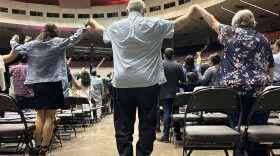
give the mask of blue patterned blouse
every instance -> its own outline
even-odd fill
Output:
[[[262,34],[254,30],[247,28],[235,28],[227,25],[219,24],[219,33],[218,39],[220,43],[224,45],[224,52],[222,57],[221,64],[220,84],[234,89],[238,91],[240,95],[247,96],[251,96],[255,97],[259,95],[264,88],[272,83],[269,74],[269,69],[274,67],[274,62],[271,49],[267,40]]]

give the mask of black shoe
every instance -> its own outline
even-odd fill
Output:
[[[157,141],[167,143],[169,143],[169,139],[167,138],[166,138],[160,137],[162,138],[157,138]]]
[[[176,137],[176,141],[183,141],[183,138],[179,135],[177,136]]]
[[[161,132],[161,130],[162,129],[158,128],[156,130],[157,133]]]

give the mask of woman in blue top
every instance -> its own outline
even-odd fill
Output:
[[[63,107],[64,100],[62,88],[62,81],[67,81],[66,55],[65,50],[79,42],[82,39],[86,32],[87,23],[82,27],[78,29],[76,33],[68,38],[58,38],[58,30],[56,25],[51,23],[46,24],[40,33],[35,40],[23,45],[17,43],[14,38],[18,38],[17,34],[10,42],[10,43],[13,50],[23,55],[27,55],[29,59],[28,62],[27,78],[26,79],[25,84],[33,89],[34,93],[34,98],[37,105],[37,110],[38,110],[35,124],[36,126],[35,134],[35,138],[36,154],[45,155],[47,151],[53,129],[53,120],[55,115],[56,109]],[[43,136],[43,141],[41,141]]]
[[[266,86],[272,85],[274,63],[271,48],[266,38],[260,33],[252,29],[255,27],[256,23],[254,16],[250,10],[242,10],[236,13],[232,19],[232,25],[228,25],[220,24],[213,16],[200,6],[196,5],[195,8],[205,20],[218,34],[218,39],[220,43],[224,45],[224,52],[221,60],[220,77],[220,85],[234,89],[240,94],[242,107],[242,114],[243,116],[241,124],[245,124],[250,110],[256,99]],[[265,113],[257,113],[252,116],[251,124],[256,125],[262,125],[267,123],[269,112]],[[231,128],[235,128],[238,123],[239,112],[229,112],[228,116]],[[264,150],[259,150],[255,151],[247,151],[248,156],[266,156],[268,153]],[[240,155],[240,144],[239,143],[233,155]]]

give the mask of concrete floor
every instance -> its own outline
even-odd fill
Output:
[[[96,123],[92,126],[86,129],[86,131],[81,130],[77,133],[77,137],[72,136],[71,141],[63,141],[63,147],[58,146],[54,146],[50,156],[118,156],[116,145],[114,134],[113,115],[111,114],[102,119],[102,122]],[[174,148],[173,144],[169,143],[163,143],[155,141],[154,146],[154,150],[151,156],[182,156],[182,145],[178,145],[176,149]],[[223,151],[194,151],[191,156],[217,156],[224,155]],[[136,120],[135,129],[134,140],[133,144],[135,145],[138,138],[138,130],[137,126],[138,122]],[[163,134],[158,132],[157,137],[159,137]]]

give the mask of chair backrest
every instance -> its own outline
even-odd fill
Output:
[[[278,100],[277,100],[280,95],[280,88],[270,88],[272,89],[268,89],[264,91],[263,91],[257,99],[251,111],[252,113],[255,112],[261,112],[268,111],[266,112],[273,111],[279,111],[280,109],[280,105]]]
[[[190,97],[191,99],[192,93],[193,92],[185,92],[181,93],[177,93],[174,101],[174,105],[183,106],[183,105],[187,105],[189,101]]]
[[[76,100],[78,105],[85,104],[90,104],[87,98],[83,97],[76,97]]]
[[[77,103],[76,97],[70,96],[66,97],[64,99],[64,105],[63,109],[69,109],[74,107],[78,104]]]
[[[12,122],[10,123],[23,123],[25,125],[25,129],[27,129],[27,125],[23,112],[21,110],[20,106],[19,106],[14,98],[6,94],[0,94],[0,111],[2,111],[17,112],[20,116],[21,120],[20,121]],[[7,124],[9,123],[8,121]]]
[[[239,95],[235,90],[227,88],[221,87],[204,87],[193,92],[193,93],[189,101],[187,109],[187,112],[208,111],[237,111],[241,112],[240,99]]]
[[[34,96],[28,96],[24,97],[18,100],[18,103],[22,109],[36,109],[37,104],[36,103],[34,99]]]
[[[16,99],[14,99],[10,96],[6,94],[0,94],[0,111],[5,111],[16,112],[20,112],[20,109],[17,104],[15,100]]]

